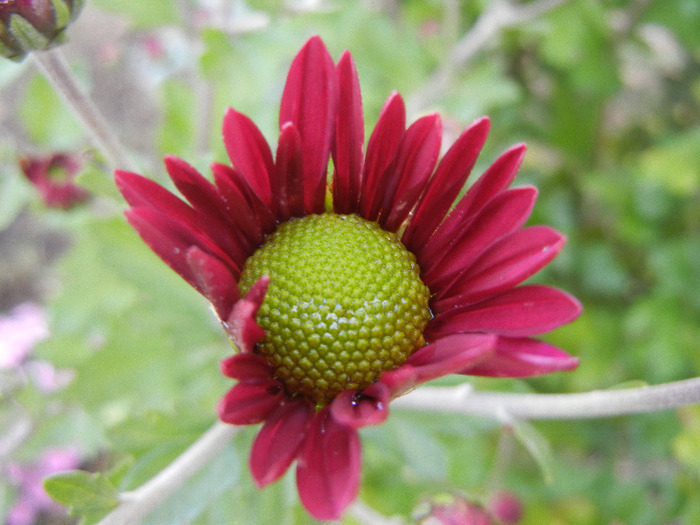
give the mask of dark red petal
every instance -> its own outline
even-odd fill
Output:
[[[300,446],[306,435],[306,430],[314,414],[314,409],[308,403],[301,401],[293,401],[279,407],[268,417],[254,441],[251,450],[249,462],[252,475],[257,487],[261,488],[273,482],[283,475],[297,455]]]
[[[292,122],[298,130],[302,141],[302,153],[304,168],[305,212],[310,213],[323,213],[325,205],[325,193],[328,163],[335,124],[338,97],[335,66],[323,42],[318,36],[310,38],[292,62],[282,97],[279,121],[280,128],[287,122]]]
[[[250,353],[240,353],[232,356],[221,361],[220,366],[220,370],[224,376],[244,382],[252,383],[271,379],[272,375],[272,370],[270,366],[263,358],[258,355]]]
[[[225,113],[223,124],[223,138],[225,147],[233,167],[239,171],[263,202],[270,204],[270,180],[273,168],[272,153],[264,137],[258,128],[250,118],[230,108]]]
[[[247,294],[235,304],[231,313],[228,319],[224,324],[226,330],[233,343],[240,352],[247,352],[252,353],[256,343],[260,341],[265,336],[265,332],[257,323],[255,317],[264,299],[270,281],[270,277],[266,275],[260,278],[251,288]]]
[[[239,172],[228,166],[217,163],[212,163],[211,168],[216,180],[225,196],[224,187],[234,186],[244,198],[253,213],[251,219],[254,217],[256,222],[265,234],[273,231],[276,227],[275,215],[269,205],[263,202]]]
[[[442,134],[442,124],[438,113],[420,118],[409,127],[402,139],[392,169],[385,173],[386,183],[379,186],[384,189],[383,195],[379,195],[382,200],[379,222],[386,231],[396,231],[412,209],[426,188],[428,180],[434,169],[439,154]]]
[[[307,435],[297,459],[297,469],[296,474],[298,491],[302,504],[313,517],[320,520],[336,520],[340,518],[344,510],[355,498],[359,490],[361,463],[361,445],[357,430],[334,420],[328,406],[317,413],[307,431]]]
[[[415,212],[402,237],[402,241],[409,250],[413,251],[423,245],[442,221],[463,187],[475,163],[488,135],[490,123],[489,119],[484,117],[472,123],[460,136],[450,148],[440,162],[434,175],[431,179],[427,190],[416,207]]]
[[[465,306],[502,292],[522,282],[548,264],[558,253],[565,243],[565,237],[557,231],[545,226],[535,226],[516,231],[504,237],[485,252],[468,271],[461,275],[454,285],[443,295],[443,299],[436,300],[431,306],[434,312],[439,313],[455,307]]]
[[[225,264],[216,258],[204,252],[198,246],[193,246],[186,252],[186,260],[190,267],[194,279],[202,293],[212,304],[221,319],[227,319],[231,312],[232,305],[240,298],[237,282],[238,274],[234,275]]]
[[[486,249],[501,238],[523,225],[531,213],[538,192],[532,187],[525,187],[506,191],[496,197],[484,208],[459,237],[454,240],[446,253],[429,253],[424,256],[430,258],[426,261],[419,259],[423,271],[422,279],[439,298],[445,295],[459,276],[466,272],[469,268]]]
[[[393,371],[383,373],[379,381],[388,386],[392,393],[392,397],[397,397],[409,391],[419,384],[450,374],[459,372],[468,366],[482,361],[490,356],[496,343],[496,337],[489,334],[455,334],[440,338],[416,351],[402,366]]]
[[[281,128],[276,157],[275,168],[273,178],[273,208],[277,217],[278,221],[285,221],[292,217],[300,217],[304,215],[304,179],[301,138],[295,126],[291,123],[287,123]]]
[[[194,230],[163,213],[152,208],[134,208],[125,212],[128,221],[152,250],[169,266],[191,285],[199,291],[204,293],[194,276],[186,257],[188,251],[192,246],[197,246],[205,252],[215,256],[227,263],[233,269],[238,270],[236,264],[215,244],[206,236]]]
[[[339,93],[339,102],[335,133],[335,142],[333,150],[333,159],[335,170],[333,182],[333,201],[335,213],[346,214],[357,212],[362,178],[364,135],[364,124],[360,86],[357,72],[351,55],[347,50],[341,57],[337,66]]]
[[[390,399],[390,389],[381,382],[377,382],[360,391],[348,389],[338,394],[330,405],[333,418],[340,423],[356,428],[380,424],[384,422],[388,416],[388,406]]]
[[[492,298],[470,306],[451,310],[433,319],[429,324],[426,331],[428,337],[433,338],[459,332],[489,332],[501,335],[514,337],[527,336],[544,333],[573,320],[580,314],[581,305],[575,298],[558,289],[537,285],[527,285],[512,289]]]
[[[404,101],[398,93],[394,92],[386,101],[381,111],[376,125],[368,143],[366,157],[363,172],[362,186],[360,198],[360,215],[367,220],[376,220],[379,212],[379,203],[375,204],[375,196],[378,191],[378,185],[384,173],[389,167],[396,153],[405,130],[406,119]]]
[[[422,254],[441,253],[445,252],[451,243],[465,228],[482,208],[499,193],[509,186],[513,180],[525,154],[526,147],[522,144],[512,147],[499,157],[472,186],[447,217],[425,244],[416,246],[414,252],[419,259]]]
[[[460,372],[464,374],[494,377],[527,377],[561,371],[567,371],[575,369],[579,363],[579,359],[568,354],[557,347],[540,341],[526,338],[515,338],[499,337],[494,354],[485,360],[467,368]]]
[[[223,422],[235,425],[245,425],[259,423],[263,421],[282,403],[286,396],[284,390],[278,381],[270,379],[266,381],[252,382],[241,382],[234,386],[217,404],[217,409],[219,417]]]

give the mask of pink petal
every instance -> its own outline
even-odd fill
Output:
[[[580,314],[581,305],[575,298],[558,289],[537,285],[527,285],[512,289],[492,298],[470,306],[453,310],[438,316],[429,323],[425,334],[432,338],[465,332],[489,332],[501,335],[514,337],[527,336],[544,333],[573,320]]]
[[[490,123],[488,118],[481,118],[470,125],[460,136],[445,154],[430,182],[427,190],[416,207],[414,214],[402,237],[402,241],[409,250],[413,251],[423,245],[433,233],[442,221],[463,187],[475,163],[488,135]]]
[[[282,97],[279,120],[280,128],[287,122],[292,122],[298,130],[302,141],[302,153],[304,168],[304,179],[305,205],[307,213],[323,213],[325,205],[325,194],[327,170],[335,124],[337,105],[337,91],[335,66],[323,42],[318,36],[311,37],[294,59],[289,71]]]
[[[424,258],[430,258],[426,261],[419,260],[423,271],[422,280],[440,297],[447,293],[458,277],[465,272],[488,247],[505,235],[520,227],[527,220],[535,203],[537,192],[534,187],[526,187],[506,191],[493,199],[451,244],[444,253],[426,253]]]
[[[368,142],[366,158],[364,166],[360,199],[360,215],[367,220],[376,220],[379,212],[379,200],[375,198],[379,183],[384,173],[389,167],[398,149],[401,138],[405,131],[405,108],[403,98],[395,91],[384,104],[373,132]]]
[[[443,295],[443,299],[436,300],[431,306],[434,312],[439,313],[455,307],[468,305],[504,291],[522,282],[548,264],[558,253],[565,243],[565,237],[557,231],[545,226],[535,226],[516,231],[504,237],[485,252],[468,271],[461,275],[454,285]]]
[[[291,123],[287,123],[281,128],[276,157],[275,168],[273,176],[273,205],[278,220],[283,221],[293,217],[300,217],[304,215],[304,179],[301,138],[295,126]]]
[[[253,442],[249,461],[251,472],[256,485],[261,488],[273,482],[283,475],[297,455],[298,450],[306,435],[306,430],[314,414],[314,410],[307,402],[299,401],[293,401],[277,408],[267,419]]]
[[[255,344],[264,338],[265,332],[257,323],[255,317],[264,299],[270,281],[270,277],[266,275],[258,280],[251,288],[246,295],[235,304],[229,317],[224,326],[229,336],[236,347],[240,352],[244,352],[253,353]]]
[[[252,383],[242,382],[237,384],[217,403],[217,410],[221,421],[235,425],[242,425],[255,424],[265,420],[283,401],[286,395],[281,385],[278,381],[271,379]]]
[[[221,361],[220,366],[222,374],[229,378],[236,379],[250,383],[268,380],[272,377],[272,370],[270,366],[263,358],[256,354],[250,353],[239,353]]]
[[[422,254],[444,253],[452,242],[481,209],[498,194],[511,184],[524,156],[526,148],[523,143],[512,147],[499,157],[473,185],[450,213],[445,220],[423,246],[416,246],[415,255],[420,258]]]
[[[362,180],[364,136],[364,125],[360,87],[357,71],[351,55],[346,50],[341,57],[337,66],[339,93],[338,117],[336,123],[333,159],[335,170],[333,182],[333,202],[335,212],[341,214],[353,213],[357,211]]]
[[[338,394],[330,405],[333,418],[340,423],[356,428],[380,424],[384,422],[388,416],[388,406],[390,399],[390,389],[381,382],[377,382],[360,391],[348,389]]]
[[[307,431],[307,435],[297,459],[297,487],[302,504],[313,517],[320,520],[336,520],[340,518],[344,510],[355,498],[359,490],[361,463],[361,446],[357,430],[351,427],[341,424],[334,420],[328,406],[319,411],[313,419]]]
[[[561,371],[567,371],[575,369],[579,363],[579,359],[566,353],[555,346],[536,340],[525,338],[515,338],[499,337],[494,354],[485,360],[467,368],[460,372],[464,374],[494,377],[527,377]]]
[[[438,113],[420,118],[409,127],[401,140],[393,168],[385,174],[386,183],[379,186],[384,188],[383,199],[379,222],[385,230],[396,231],[412,209],[425,190],[428,180],[434,169],[439,154],[442,134],[442,124]]]
[[[409,391],[419,384],[453,373],[457,373],[468,366],[482,361],[490,356],[496,343],[496,337],[488,334],[454,334],[440,338],[416,351],[401,367],[393,371],[383,373],[379,381],[388,386],[392,393],[392,397],[397,397]]]
[[[250,118],[230,108],[225,113],[223,124],[223,138],[225,147],[233,167],[239,171],[263,202],[270,204],[270,180],[273,169],[272,153],[264,137],[258,128]]]
[[[235,302],[239,299],[239,292],[237,282],[238,275],[232,274],[228,267],[216,258],[207,254],[196,246],[192,246],[186,253],[186,260],[189,265],[198,288],[212,304],[221,319],[227,319]]]

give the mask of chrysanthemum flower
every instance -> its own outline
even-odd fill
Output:
[[[562,291],[539,285],[519,285],[551,260],[565,243],[562,234],[544,226],[523,227],[537,197],[535,188],[508,189],[525,152],[523,144],[509,149],[476,181],[450,212],[486,139],[489,123],[484,117],[470,125],[440,160],[441,124],[438,114],[423,116],[406,129],[404,101],[396,92],[388,98],[364,152],[364,127],[359,83],[352,56],[346,51],[335,65],[320,38],[312,37],[292,62],[281,101],[279,142],[274,156],[260,131],[248,117],[230,108],[224,117],[223,138],[232,165],[213,164],[213,185],[183,160],[170,156],[165,159],[167,171],[189,205],[148,179],[132,173],[117,172],[117,183],[130,206],[126,217],[153,251],[211,302],[238,352],[222,362],[223,374],[238,381],[218,405],[221,420],[236,425],[263,423],[251,449],[250,466],[254,480],[260,488],[278,479],[296,459],[296,478],[301,502],[316,519],[337,519],[358,492],[361,462],[360,427],[381,424],[388,415],[389,402],[419,384],[451,373],[501,377],[521,377],[574,368],[579,361],[552,345],[530,338],[573,320],[580,312],[580,303]]]

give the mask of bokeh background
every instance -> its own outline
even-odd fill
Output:
[[[445,148],[471,120],[489,114],[493,129],[471,180],[510,145],[526,141],[529,150],[515,184],[536,184],[540,194],[530,224],[549,224],[569,236],[562,254],[534,280],[564,287],[584,303],[581,319],[547,337],[581,359],[579,370],[526,381],[466,378],[478,389],[521,392],[576,392],[665,382],[698,376],[700,329],[700,4],[695,0],[585,0],[522,2],[435,0],[177,0],[88,0],[62,49],[79,80],[130,151],[140,172],[166,184],[162,156],[173,152],[207,173],[211,161],[227,162],[220,136],[221,118],[228,105],[251,116],[272,143],[276,138],[279,101],[290,60],[309,36],[320,33],[335,60],[348,48],[358,64],[368,136],[384,101],[396,89],[406,98],[410,118],[438,110],[444,118]],[[62,467],[104,472],[101,480],[130,491],[156,474],[215,421],[215,402],[232,385],[218,373],[218,363],[231,349],[204,300],[151,253],[123,221],[121,200],[98,152],[31,60],[0,63],[0,335],[14,358],[0,356],[0,518],[9,523],[73,523],[73,519],[29,491],[41,476]],[[586,421],[533,422],[516,432],[490,419],[395,411],[385,425],[361,430],[364,446],[362,499],[379,512],[408,519],[421,500],[456,490],[482,502],[499,489],[516,493],[525,509],[522,524],[700,524],[700,408],[692,406],[661,413]],[[250,428],[145,521],[149,524],[194,523],[313,524],[297,502],[292,473],[262,492],[254,488],[247,470],[247,454],[256,429]],[[47,208],[19,169],[18,158],[56,153],[78,154],[83,166],[78,180],[92,198],[68,210]],[[96,496],[76,511],[91,523],[104,514],[111,500]],[[16,324],[28,307],[33,313],[28,325]],[[16,330],[36,337],[16,344]],[[19,522],[17,507],[30,508]]]

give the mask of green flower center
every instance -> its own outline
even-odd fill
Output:
[[[318,405],[325,405],[344,389],[361,389],[376,381],[381,373],[398,367],[418,348],[425,344],[422,333],[431,316],[428,304],[430,292],[420,279],[418,265],[413,254],[407,251],[395,235],[357,216],[326,213],[293,219],[282,224],[246,262],[239,283],[242,293],[246,293],[261,276],[270,274],[271,280],[268,292],[257,316],[257,321],[267,334],[255,350],[273,367],[275,375],[292,395],[303,395]]]

